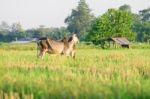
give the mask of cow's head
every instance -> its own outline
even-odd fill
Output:
[[[72,42],[76,44],[79,43],[79,40],[76,34],[75,33],[69,38],[68,42]]]

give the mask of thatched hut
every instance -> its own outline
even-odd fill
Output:
[[[108,39],[109,43],[110,41],[114,43],[112,44],[118,44],[122,47],[125,48],[129,48],[130,43],[131,44],[128,40],[127,38],[123,37],[115,37],[113,38],[114,37]]]

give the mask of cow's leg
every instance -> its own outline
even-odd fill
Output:
[[[73,51],[75,50],[71,51],[71,58],[72,56],[74,60],[75,58],[75,51]]]
[[[43,54],[43,50],[42,52],[41,50],[38,56],[38,58],[42,58]]]
[[[41,49],[37,57],[40,58],[41,58],[42,54],[42,50]]]
[[[39,54],[39,58],[43,59],[43,55],[44,56],[46,52],[45,48],[44,50],[41,50]]]
[[[46,49],[44,50],[43,51],[41,55],[42,60],[44,56],[47,51]]]

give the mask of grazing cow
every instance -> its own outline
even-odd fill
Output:
[[[77,38],[76,34],[74,34],[68,39],[65,38],[59,41],[54,40],[50,38],[45,37],[38,39],[37,44],[38,48],[40,49],[40,53],[38,55],[38,57],[44,58],[43,57],[45,53],[54,54],[60,54],[68,56],[73,56],[71,57],[75,58],[75,46],[79,41],[78,36]]]

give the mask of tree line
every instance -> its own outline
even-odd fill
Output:
[[[21,38],[37,38],[45,36],[47,36],[51,37],[55,39],[59,39],[69,35],[69,34],[74,32],[75,33],[80,37],[80,40],[88,41],[92,41],[95,44],[102,44],[105,39],[112,37],[125,37],[132,41],[143,42],[149,42],[150,40],[150,8],[140,10],[138,14],[133,13],[131,9],[130,5],[126,5],[126,4],[121,6],[117,9],[111,8],[103,14],[97,17],[94,16],[91,12],[91,10],[85,0],[80,0],[77,7],[74,9],[72,9],[72,11],[70,15],[66,17],[67,18],[63,21],[67,24],[67,27],[54,28],[50,27],[50,28],[45,27],[42,25],[37,28],[24,30],[21,25],[20,23],[14,23],[11,25],[9,25],[5,22],[1,22],[0,27],[0,41],[4,41],[6,42],[14,40]]]
[[[51,28],[46,27],[42,25],[37,28],[35,28],[24,30],[21,25],[20,23],[13,23],[12,25],[8,25],[7,23],[3,21],[2,23],[1,21],[0,28],[0,41],[3,42],[8,42],[17,40],[21,38],[35,38],[46,37],[50,37],[56,39],[60,39],[69,35],[70,34],[68,30],[64,27],[56,28],[51,27]]]

